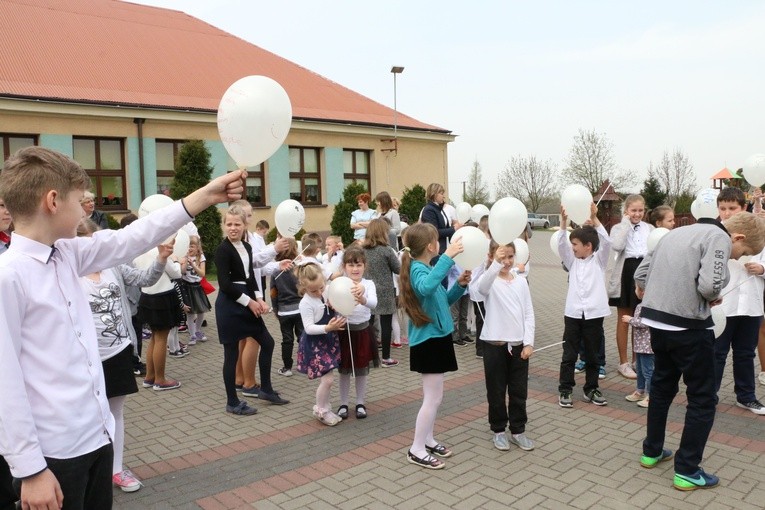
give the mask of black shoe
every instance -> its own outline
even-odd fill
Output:
[[[468,336],[464,336],[462,340],[466,343],[474,343],[475,341],[474,339]]]
[[[468,344],[462,339],[457,339],[459,340],[453,340],[453,343],[458,346],[464,346]]]
[[[146,364],[141,362],[138,363],[134,365],[134,369],[133,371],[135,376],[138,376],[145,377],[146,373]]]
[[[336,413],[340,418],[344,420],[348,418],[348,406],[346,405],[341,405],[338,409],[337,413]]]
[[[365,406],[362,404],[357,404],[355,410],[356,418],[359,419],[365,419],[367,416],[367,412]]]
[[[258,397],[260,400],[264,400],[269,402],[275,405],[282,405],[289,404],[291,401],[281,398],[277,392],[270,393],[266,392],[261,389],[259,392]]]
[[[204,320],[203,321],[201,326],[203,327],[207,327],[207,321],[206,319]]]

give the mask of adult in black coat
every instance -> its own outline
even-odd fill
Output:
[[[105,213],[101,212],[95,210],[95,196],[91,191],[86,191],[83,196],[80,202],[81,206],[85,212],[85,216],[99,226],[101,230],[109,229],[107,218]]]
[[[436,183],[432,183],[427,187],[426,196],[428,202],[423,209],[420,218],[423,223],[430,223],[437,229],[439,237],[439,255],[445,251],[447,246],[447,239],[452,237],[455,233],[455,229],[443,209],[445,201],[445,188],[440,184]]]

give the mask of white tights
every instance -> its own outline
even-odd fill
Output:
[[[351,374],[341,374],[339,376],[339,382],[340,404],[348,406],[349,397]],[[367,381],[367,376],[361,376],[357,375],[355,378],[356,400],[356,404],[365,404],[365,397]]]
[[[320,378],[320,383],[316,391],[316,404],[319,410],[331,410],[330,403],[330,394],[332,385],[334,381],[334,374],[331,370]]]
[[[174,327],[169,331],[167,343],[169,347],[169,352],[175,352],[180,350],[180,345],[178,335],[178,328]]]
[[[192,339],[196,336],[197,332],[200,332],[202,327],[201,325],[204,320],[204,313],[197,314],[187,314],[187,324],[190,336]]]
[[[115,433],[113,439],[113,474],[117,474],[123,471],[123,455],[125,440],[124,417],[124,404],[127,397],[124,396],[113,397],[108,399],[110,409],[115,421]]]
[[[434,438],[434,426],[437,413],[443,397],[444,374],[422,374],[423,396],[423,402],[417,416],[415,429],[414,440],[411,449],[412,454],[420,458],[424,458],[427,454],[425,446],[434,446],[438,443]]]

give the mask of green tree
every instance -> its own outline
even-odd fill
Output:
[[[426,190],[420,184],[414,184],[411,188],[407,187],[404,189],[401,200],[399,210],[400,215],[404,217],[409,224],[416,223],[419,219],[420,212],[426,203]]]
[[[360,194],[369,192],[364,185],[352,183],[347,185],[343,192],[343,197],[335,206],[332,219],[330,225],[333,234],[341,237],[345,246],[350,245],[353,241],[353,236],[354,232],[350,225],[351,215],[358,207],[356,197]],[[370,208],[373,208],[373,203],[370,202]]]
[[[172,198],[180,199],[211,181],[213,168],[210,164],[210,153],[201,140],[190,140],[183,144],[180,149],[175,164],[175,174],[170,189]],[[197,215],[194,220],[200,236],[207,259],[208,272],[214,265],[213,254],[222,240],[221,219],[220,213],[215,206],[211,206]]]
[[[691,213],[691,205],[695,199],[695,195],[686,192],[677,197],[674,207],[674,212],[678,214]]]
[[[482,175],[482,169],[478,160],[475,160],[471,168],[467,181],[467,186],[465,192],[462,197],[462,201],[470,203],[471,205],[486,204],[490,201],[490,197],[488,185],[484,181]]]
[[[646,204],[646,208],[650,210],[660,205],[664,204],[668,194],[662,190],[662,187],[658,179],[654,176],[649,174],[649,178],[644,181],[642,190],[639,193],[644,197]]]

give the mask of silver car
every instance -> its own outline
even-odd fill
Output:
[[[550,227],[549,221],[544,217],[538,214],[532,213],[528,213],[528,223],[530,228],[542,228],[546,229]]]

